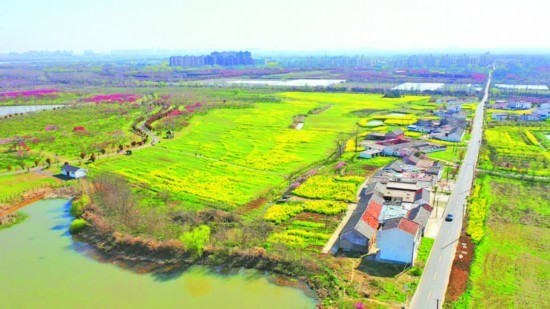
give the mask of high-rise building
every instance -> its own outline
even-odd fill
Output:
[[[170,66],[179,66],[194,67],[208,65],[230,66],[234,66],[253,65],[254,61],[249,51],[229,51],[217,52],[217,51],[210,54],[211,55],[197,56],[174,56],[169,58]]]

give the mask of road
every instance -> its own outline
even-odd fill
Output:
[[[418,287],[414,296],[411,302],[410,308],[416,309],[433,308],[441,308],[444,301],[445,294],[450,275],[452,263],[454,258],[460,234],[464,216],[466,204],[466,199],[469,195],[472,184],[479,153],[484,113],[484,107],[488,98],[488,94],[491,81],[492,71],[488,79],[483,98],[477,108],[473,123],[470,142],[457,178],[455,189],[452,193],[444,215],[450,214],[454,214],[454,220],[451,222],[444,222],[441,227],[436,239]]]

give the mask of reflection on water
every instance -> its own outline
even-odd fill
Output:
[[[67,232],[71,218],[68,214],[69,204],[64,200],[43,200],[23,209],[30,216],[26,221],[13,227],[0,231],[0,299],[2,308],[202,308],[314,308],[315,300],[307,296],[299,289],[274,285],[263,272],[241,269],[232,271],[228,274],[219,273],[219,268],[212,268],[193,266],[189,268],[181,267],[169,272],[147,273],[129,270],[123,263],[102,259],[85,243],[75,241]]]

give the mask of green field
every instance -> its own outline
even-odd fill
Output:
[[[547,184],[514,180],[486,176],[478,178],[477,185],[480,199],[485,200],[487,209],[486,224],[483,228],[484,234],[475,250],[475,257],[472,265],[469,288],[457,303],[452,304],[456,308],[547,308],[550,304],[550,298],[547,292],[549,287],[550,269],[550,198]]]
[[[518,126],[500,125],[491,127],[491,125],[484,130],[484,146],[480,155],[480,168],[488,170],[493,170],[531,175],[544,176],[550,176],[550,154],[543,144],[537,138],[538,132],[546,132],[550,127],[544,123],[540,123],[539,126],[530,126],[526,127]]]
[[[174,140],[164,140],[154,147],[138,151],[131,157],[112,158],[108,161],[97,163],[93,169],[97,171],[113,171],[124,175],[132,181],[149,187],[156,191],[170,191],[180,200],[191,203],[199,203],[225,209],[236,207],[261,196],[274,187],[281,190],[288,184],[286,178],[294,172],[326,159],[336,149],[336,139],[348,136],[356,127],[356,123],[364,116],[352,113],[359,110],[367,110],[371,113],[403,108],[410,108],[427,103],[428,97],[406,97],[398,99],[385,99],[377,95],[308,93],[280,93],[281,102],[263,102],[259,100],[249,108],[231,109],[215,109],[193,117],[189,126],[177,132]],[[308,115],[302,130],[289,129],[294,116],[300,114]],[[308,111],[329,105],[333,106],[318,114],[308,114]]]
[[[42,186],[52,184],[58,183],[60,181],[54,178],[33,173],[23,173],[25,174],[13,175],[6,175],[0,176],[0,188],[3,188],[0,191],[0,200],[3,200],[11,198],[31,189],[35,189]]]
[[[45,111],[38,113],[32,113],[7,119],[3,119],[0,123],[0,140],[4,140],[0,145],[0,170],[5,171],[9,165],[14,169],[21,169],[22,162],[27,166],[34,166],[36,160],[41,160],[40,166],[45,165],[44,160],[49,157],[51,162],[55,162],[56,153],[59,161],[78,159],[82,151],[88,156],[93,152],[97,153],[101,148],[111,151],[120,144],[126,145],[133,140],[139,140],[139,137],[129,132],[133,120],[146,112],[146,107],[112,104],[82,104],[75,107]],[[9,149],[14,145],[7,140],[17,137],[22,138],[31,151]],[[74,132],[73,127],[84,126],[85,132]],[[46,126],[56,126],[57,129],[47,131]]]

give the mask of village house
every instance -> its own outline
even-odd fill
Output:
[[[508,120],[510,114],[506,113],[493,113],[491,116],[492,119],[494,120],[501,121]]]
[[[376,232],[380,224],[378,220],[382,207],[383,199],[374,188],[371,191],[365,190],[365,195],[362,194],[356,209],[344,227],[339,238],[339,247],[345,251],[368,252],[375,241],[376,237]]]
[[[391,219],[385,222],[377,233],[377,240],[376,245],[379,251],[375,258],[380,261],[384,261],[396,263],[413,264],[416,258],[421,239],[421,229],[419,224],[404,217]]]
[[[76,179],[86,177],[87,173],[87,170],[85,169],[74,166],[67,164],[65,164],[61,169],[61,174],[62,174],[68,177]]]
[[[442,128],[441,132],[436,132],[431,134],[431,138],[447,141],[452,142],[461,142],[463,137],[465,133],[465,131],[462,127],[456,126],[455,127],[451,127],[449,131],[449,129]]]
[[[543,120],[548,119],[550,115],[550,107],[546,108],[545,108],[540,107],[533,110],[533,114],[538,115],[542,121]]]
[[[366,140],[369,140],[382,141],[386,139],[386,134],[378,132],[374,132],[372,133],[371,133],[366,136]]]
[[[410,210],[407,215],[407,218],[413,221],[419,225],[421,229],[421,235],[423,236],[426,228],[427,226],[428,221],[433,210],[433,207],[431,206],[427,203],[418,206]]]
[[[391,131],[385,134],[385,138],[386,140],[393,139],[401,139],[405,137],[404,132],[403,130],[397,129],[392,131]]]
[[[373,142],[369,142],[365,143],[359,144],[366,148],[365,149],[364,151],[360,152],[359,157],[368,159],[371,158],[381,155],[383,152],[384,146],[377,144]]]

